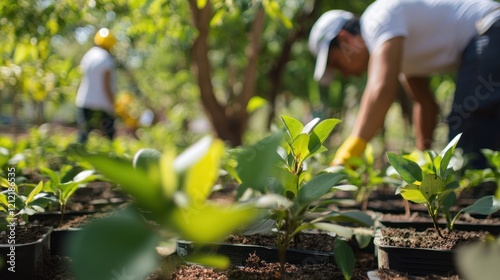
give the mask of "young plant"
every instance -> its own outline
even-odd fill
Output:
[[[94,170],[86,170],[79,172],[76,176],[72,177],[72,174],[74,174],[75,167],[70,165],[63,165],[58,172],[45,167],[40,167],[41,172],[46,175],[51,179],[44,183],[44,190],[52,193],[57,197],[60,207],[61,214],[60,219],[59,226],[62,225],[67,204],[70,198],[75,192],[78,188],[84,186],[88,183],[94,181],[97,177]],[[68,179],[69,176],[72,179]]]
[[[156,249],[160,241],[167,241],[173,238],[190,240],[197,244],[203,244],[221,241],[229,234],[254,220],[256,213],[253,207],[245,205],[221,205],[207,199],[218,176],[220,161],[225,149],[224,144],[221,140],[207,136],[177,155],[176,147],[168,146],[161,152],[148,149],[140,150],[136,155],[133,163],[128,159],[112,157],[106,154],[90,154],[83,150],[75,151],[83,160],[87,161],[108,179],[118,184],[121,189],[134,198],[134,205],[119,214],[91,223],[83,229],[77,240],[72,243],[71,254],[74,259],[75,271],[79,279],[112,279],[116,274],[142,280],[158,266],[158,259]],[[226,269],[230,262],[226,257],[199,252],[186,260]]]
[[[44,183],[41,181],[36,185],[27,185],[26,187],[27,193],[25,194],[20,191],[21,187],[12,182],[9,182],[6,178],[0,177],[0,187],[8,189],[0,192],[0,212],[5,212],[6,218],[0,225],[3,229],[5,222],[8,223],[14,222],[21,225],[29,225],[29,216],[39,213],[44,212],[47,206],[54,201],[54,198],[48,193],[42,191]]]
[[[264,225],[273,227],[277,232],[276,244],[278,249],[281,268],[281,276],[285,277],[284,267],[286,258],[286,251],[292,238],[299,243],[299,233],[307,229],[318,229],[335,233],[340,237],[350,239],[355,232],[351,228],[332,223],[336,221],[347,221],[371,226],[372,222],[370,217],[359,211],[353,211],[342,213],[335,211],[325,211],[324,206],[330,202],[325,200],[324,196],[336,190],[356,190],[356,186],[336,185],[344,179],[344,175],[337,173],[323,173],[312,175],[307,168],[306,161],[316,155],[327,150],[323,144],[339,120],[329,119],[322,121],[315,119],[304,126],[297,120],[283,115],[281,119],[284,124],[284,133],[276,133],[241,151],[237,158],[238,164],[236,169],[241,183],[238,190],[239,195],[243,196],[250,189],[258,193],[256,200],[258,206],[269,210],[269,218],[273,223],[261,223]],[[346,278],[350,277],[351,269],[354,259],[352,251],[340,238],[336,242],[339,251],[336,255],[337,262],[345,274]],[[340,256],[349,256],[349,259],[341,259]]]
[[[490,214],[500,210],[500,203],[492,196],[483,197],[470,206],[460,210],[455,214],[452,213],[451,209],[456,199],[455,191],[459,186],[454,168],[450,167],[450,163],[456,146],[460,138],[461,134],[452,139],[440,154],[430,150],[426,151],[427,161],[421,166],[416,162],[403,156],[398,155],[394,153],[388,153],[387,156],[390,163],[399,174],[406,184],[398,190],[404,199],[417,203],[425,205],[439,236],[444,238],[438,225],[438,220],[441,214],[445,217],[448,229],[453,230],[456,219],[462,213],[469,213]]]
[[[380,186],[384,184],[391,184],[395,182],[391,177],[385,176],[383,170],[379,169],[375,166],[375,159],[372,146],[368,144],[363,155],[363,158],[353,158],[354,162],[350,161],[354,164],[347,164],[342,171],[346,174],[348,183],[358,187],[355,198],[356,202],[361,204],[361,210],[367,210],[369,195]]]

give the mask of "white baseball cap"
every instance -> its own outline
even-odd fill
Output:
[[[337,36],[346,23],[354,17],[352,13],[342,10],[330,10],[321,15],[312,28],[309,37],[309,48],[311,52],[316,58],[316,62],[314,74],[314,79],[324,85],[330,83],[333,78],[333,71],[327,67],[328,54],[330,42]]]

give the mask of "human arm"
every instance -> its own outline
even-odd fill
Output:
[[[104,91],[107,98],[112,106],[114,103],[114,96],[112,83],[113,79],[112,78],[112,74],[111,70],[106,70],[104,73]]]
[[[364,150],[367,142],[371,140],[375,135],[383,126],[386,114],[395,99],[398,85],[398,77],[400,72],[404,40],[404,37],[395,37],[385,42],[372,53],[370,59],[368,66],[368,81],[362,97],[358,116],[353,130],[350,136],[338,150],[331,165],[343,164],[350,158],[354,156],[360,156]]]
[[[402,77],[402,84],[405,90],[414,101],[413,110],[413,121],[415,128],[417,149],[425,150],[430,148],[433,141],[433,133],[436,126],[439,107],[429,87],[429,81],[427,77]]]

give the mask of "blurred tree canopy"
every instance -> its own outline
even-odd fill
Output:
[[[360,14],[372,1],[363,0],[341,1],[306,0],[171,0],[3,0],[0,4],[0,27],[3,37],[0,46],[0,100],[17,100],[40,105],[40,117],[44,117],[43,105],[49,103],[56,107],[73,102],[80,76],[77,66],[84,52],[91,46],[93,34],[101,27],[109,27],[119,40],[114,52],[125,74],[120,81],[120,88],[144,93],[155,108],[172,119],[180,121],[197,115],[199,108],[203,109],[217,135],[233,146],[241,144],[252,112],[247,105],[257,96],[264,98],[269,104],[268,126],[274,121],[276,98],[282,93],[318,103],[322,102],[337,111],[332,114],[341,114],[345,81],[336,81],[325,95],[312,80],[314,61],[308,50],[307,39],[310,28],[321,13],[330,9],[344,9]]]

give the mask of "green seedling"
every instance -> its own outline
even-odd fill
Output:
[[[129,159],[110,156],[106,154],[91,154],[79,149],[79,157],[88,162],[99,172],[108,179],[118,184],[121,189],[135,199],[133,205],[124,211],[103,220],[92,222],[83,229],[78,239],[72,243],[71,254],[74,259],[75,271],[79,279],[112,279],[116,273],[127,272],[127,276],[136,279],[143,279],[157,267],[158,263],[156,248],[161,241],[167,241],[173,238],[190,240],[199,245],[221,241],[229,234],[253,221],[258,213],[251,205],[221,205],[207,199],[219,174],[221,158],[225,150],[224,144],[221,140],[206,136],[177,155],[177,148],[168,145],[162,152],[149,150],[137,152],[134,158],[135,166]],[[230,260],[223,256],[200,252],[187,257],[188,261],[221,268],[227,268]],[[90,268],[89,263],[95,264]]]
[[[371,193],[383,184],[392,184],[395,182],[391,177],[385,176],[383,170],[379,169],[375,166],[375,159],[372,146],[368,144],[363,155],[363,158],[353,158],[353,164],[347,164],[343,170],[338,170],[345,173],[347,177],[347,181],[351,184],[358,187],[358,190],[355,195],[355,201],[361,204],[361,208],[363,211],[367,210],[368,203],[368,199]]]
[[[343,238],[350,239],[354,234],[354,230],[349,227],[340,225],[334,222],[345,221],[357,223],[368,226],[372,224],[371,218],[360,211],[351,211],[343,213],[325,210],[325,206],[331,201],[326,200],[325,196],[334,191],[340,190],[353,191],[357,187],[350,185],[338,185],[344,178],[344,174],[330,173],[311,174],[307,169],[306,161],[318,154],[327,150],[323,144],[339,120],[329,119],[322,121],[315,119],[304,126],[298,121],[290,117],[282,116],[284,127],[284,133],[278,132],[241,151],[237,158],[238,164],[237,168],[238,178],[242,182],[238,190],[239,194],[244,198],[249,189],[254,191],[257,206],[268,210],[270,223],[260,223],[263,227],[267,227],[269,232],[273,227],[277,232],[276,244],[278,249],[282,278],[286,277],[284,269],[286,257],[286,251],[292,238],[298,243],[299,233],[309,229],[318,229],[334,233]],[[349,246],[342,246],[344,240],[337,238],[339,252],[335,254],[337,263],[347,279],[351,276],[354,260],[353,253]]]
[[[456,213],[452,213],[451,208],[454,204],[457,196],[455,192],[459,186],[455,171],[450,165],[451,160],[456,146],[460,138],[461,133],[452,140],[448,144],[443,151],[439,154],[431,150],[426,151],[427,161],[420,165],[416,162],[403,156],[388,152],[387,156],[390,163],[399,174],[406,184],[398,190],[404,199],[417,203],[425,205],[439,236],[444,238],[438,225],[438,220],[441,213],[446,219],[448,229],[453,230],[456,219],[462,213],[467,213],[490,214],[500,210],[500,202],[492,196],[487,196],[480,199],[470,206],[462,209]]]
[[[496,190],[494,194],[497,199],[500,199],[500,151],[495,151],[488,149],[483,149],[481,151],[485,157],[489,166],[484,169],[466,169],[460,177],[460,191],[473,188],[479,188],[489,186],[489,184],[496,186]]]
[[[45,167],[40,167],[41,173],[47,175],[50,180],[44,183],[44,191],[53,193],[58,200],[60,207],[61,214],[60,219],[59,226],[62,225],[67,204],[72,195],[74,194],[77,189],[84,186],[90,182],[94,181],[99,177],[94,174],[95,170],[85,170],[80,172],[75,176],[70,179],[67,178],[74,174],[75,167],[69,165],[65,165],[57,172]]]
[[[29,224],[29,216],[39,213],[44,212],[46,207],[55,200],[50,194],[42,191],[45,184],[41,181],[38,185],[28,185],[24,188],[28,191],[25,195],[19,191],[21,188],[11,181],[0,176],[0,187],[7,189],[1,192],[0,193],[0,212],[6,212],[6,218],[4,222],[10,223],[14,222],[18,224],[25,225]],[[5,223],[2,223],[1,227],[5,227]]]

